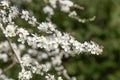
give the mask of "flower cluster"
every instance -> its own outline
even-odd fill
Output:
[[[57,26],[53,23],[52,22],[51,20],[42,22],[41,23],[37,21],[37,19],[32,15],[31,15],[29,11],[25,10],[20,10],[16,7],[14,6],[10,6],[8,0],[4,0],[0,2],[1,7],[0,10],[0,28],[5,36],[7,40],[8,41],[1,42],[0,45],[0,61],[1,59],[5,62],[8,62],[6,61],[11,60],[13,62],[12,67],[17,61],[20,65],[21,67],[21,72],[19,72],[18,77],[19,80],[28,80],[32,79],[34,73],[35,74],[42,76],[44,76],[46,80],[63,80],[62,77],[63,75],[66,79],[71,80],[75,80],[75,78],[69,76],[67,72],[67,71],[62,64],[62,61],[63,57],[75,56],[76,54],[85,53],[89,53],[98,55],[102,53],[102,48],[97,44],[91,41],[92,42],[84,42],[82,43],[78,41],[70,35],[67,33],[62,32],[56,29]],[[62,11],[67,13],[71,13],[68,15],[76,18],[77,14],[75,11],[71,12],[70,8],[74,6],[75,5],[72,1],[68,0],[48,0],[48,1],[50,4],[50,6],[47,5],[43,10],[45,14],[46,12],[50,16],[54,14],[54,10],[53,9],[57,7],[57,3],[59,3],[60,9]],[[20,18],[25,21],[36,29],[39,32],[34,32],[33,27],[30,27],[29,30],[19,26],[15,21],[16,18]],[[54,68],[58,74],[56,76],[52,74],[49,73],[49,71],[53,68]],[[0,79],[7,80],[5,79],[7,78],[3,75]],[[13,79],[6,79],[8,80],[12,80]],[[13,41],[17,41],[16,43]]]
[[[18,78],[22,80],[30,80],[32,77],[32,75],[30,71],[21,70],[23,71],[19,73],[19,77]]]

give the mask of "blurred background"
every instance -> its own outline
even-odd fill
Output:
[[[63,63],[66,69],[67,69],[70,76],[76,76],[77,78],[77,80],[120,80],[120,0],[71,0],[74,2],[79,5],[83,6],[86,9],[84,10],[80,10],[76,9],[77,12],[81,18],[89,18],[95,16],[96,16],[96,19],[95,20],[91,22],[81,23],[73,19],[69,18],[67,14],[59,11],[60,10],[54,10],[56,11],[55,14],[52,19],[53,23],[54,23],[58,26],[57,28],[62,31],[70,33],[73,36],[78,40],[82,42],[87,41],[91,41],[91,40],[101,45],[102,46],[104,46],[104,51],[102,55],[96,56],[98,55],[82,54],[75,56],[77,57],[72,57],[67,59],[63,59]],[[46,6],[44,5],[42,0],[31,0],[32,2],[29,2],[30,0],[26,1],[22,2],[19,0],[12,0],[16,2],[14,3],[20,7],[20,8],[25,9],[30,11],[30,9],[37,18],[39,22],[45,21],[45,16],[46,16],[43,12],[42,7]],[[22,22],[23,27],[28,25],[24,22]],[[21,23],[18,19],[18,23],[20,23],[21,25]],[[15,73],[11,74],[14,75],[15,75]],[[16,69],[18,68],[14,68],[14,70]],[[38,80],[37,78],[34,80]]]

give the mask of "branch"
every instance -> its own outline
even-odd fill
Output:
[[[17,62],[13,62],[13,63],[8,66],[9,67],[4,68],[2,72],[1,71],[0,76],[4,73],[11,69],[16,63]]]
[[[15,50],[15,49],[12,45],[12,43],[9,37],[6,37],[7,40],[10,46],[10,47],[14,54],[18,62],[19,62],[22,69],[23,71],[25,69],[21,61],[20,57]],[[5,30],[1,23],[0,22],[0,27],[3,32],[5,31]]]

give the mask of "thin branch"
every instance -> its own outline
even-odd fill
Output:
[[[85,8],[76,4],[74,4],[73,7],[81,10],[84,10]]]
[[[14,54],[17,60],[20,64],[21,67],[24,71],[24,67],[21,61],[20,57],[15,50],[15,49],[12,45],[12,43],[9,37],[6,37],[7,40],[10,46],[10,47]],[[5,30],[1,23],[0,22],[0,27],[3,32],[5,31]]]
[[[5,73],[13,67],[16,63],[17,62],[13,62],[13,63],[8,66],[9,67],[4,68],[2,72],[1,71],[0,76],[4,73]]]

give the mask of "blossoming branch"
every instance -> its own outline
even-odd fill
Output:
[[[29,80],[33,78],[33,74],[37,74],[44,77],[47,80],[62,80],[65,78],[68,80],[73,80],[77,79],[74,77],[70,77],[67,72],[67,71],[62,64],[62,60],[64,56],[65,57],[75,56],[81,53],[89,53],[98,55],[102,53],[102,49],[99,45],[92,41],[82,43],[78,41],[73,37],[70,34],[57,30],[57,26],[53,23],[52,22],[51,17],[55,14],[53,9],[58,7],[57,4],[58,3],[60,7],[60,10],[66,13],[71,17],[81,22],[85,22],[84,21],[80,19],[75,11],[70,11],[71,7],[80,8],[78,9],[83,9],[83,7],[79,6],[76,4],[69,0],[43,0],[46,4],[46,5],[43,9],[44,13],[48,14],[47,19],[46,17],[47,20],[43,22],[38,22],[37,19],[26,10],[19,10],[16,6],[12,6],[10,2],[8,0],[4,0],[0,2],[0,28],[6,39],[5,41],[0,42],[0,60],[3,60],[3,62],[6,62],[10,60],[12,61],[11,65],[4,69],[0,69],[0,79],[5,80],[15,80],[13,79],[9,79],[4,73],[18,63],[20,63],[19,64],[21,68],[21,72],[18,73],[18,79],[21,80]],[[18,25],[15,20],[16,18],[20,18],[25,21],[33,27],[29,27],[29,30],[24,28],[23,27]],[[53,67],[56,71],[57,76],[56,77],[54,73],[51,74],[50,71]],[[39,33],[34,32],[32,29],[34,27]],[[47,4],[48,2],[49,4],[48,6]],[[43,61],[45,60],[46,62]]]

